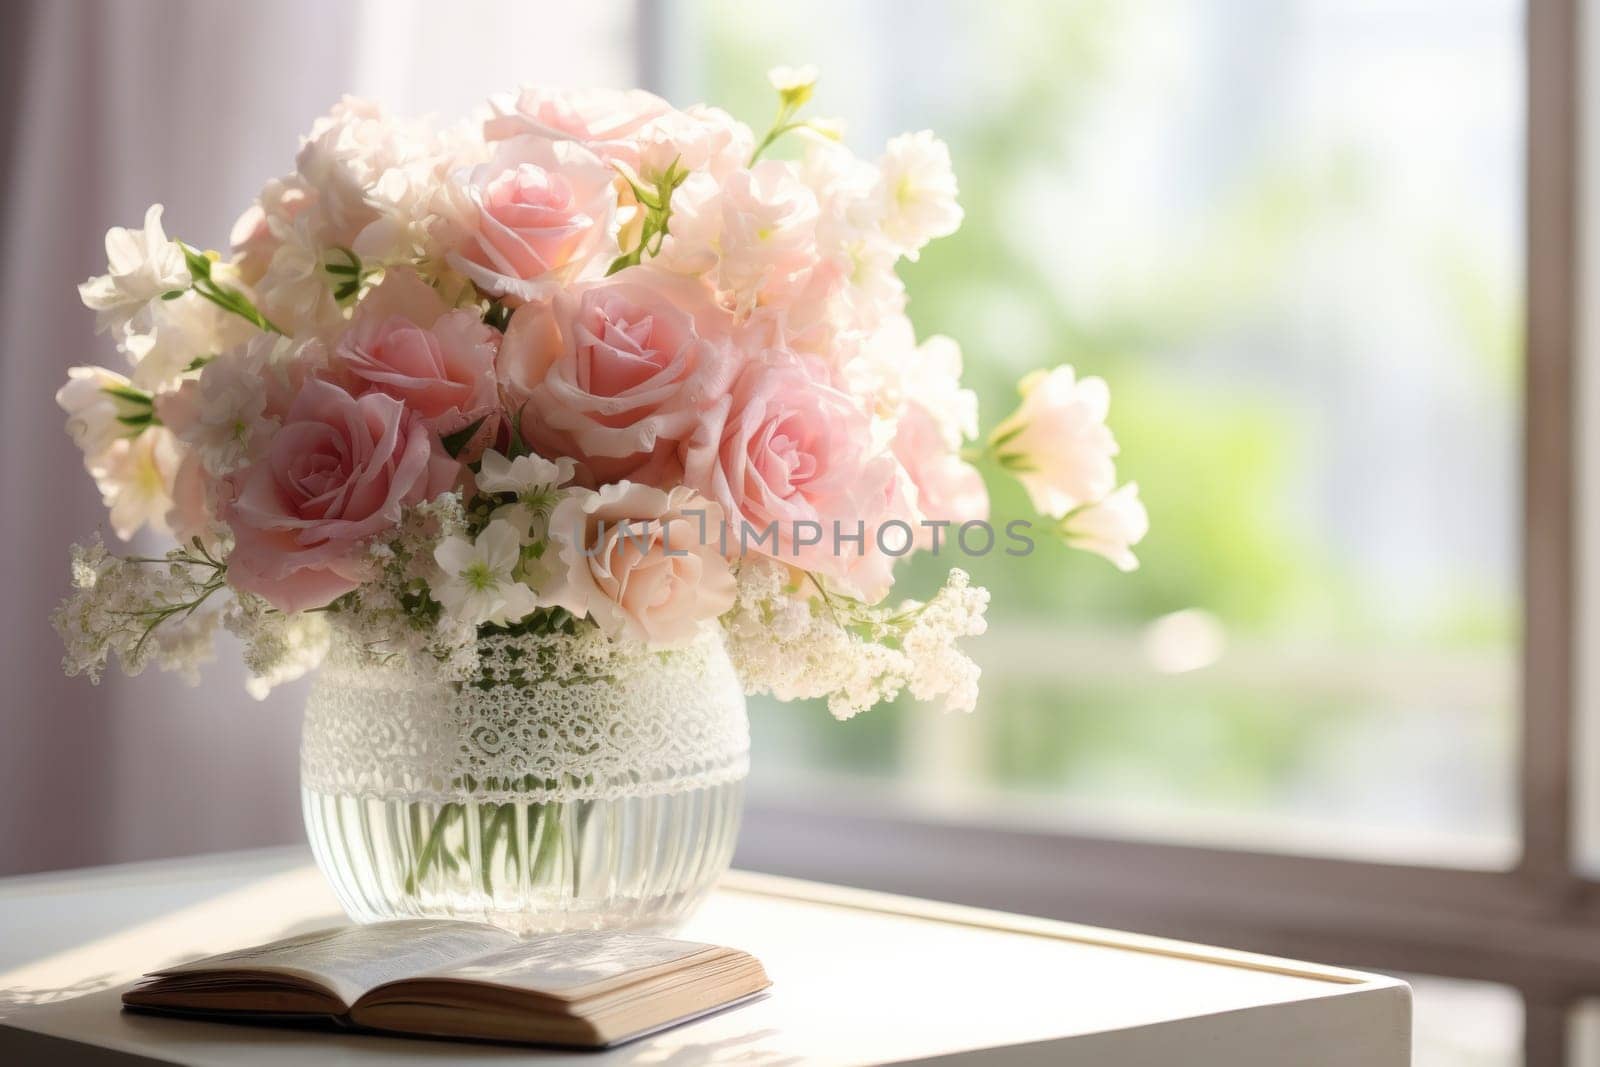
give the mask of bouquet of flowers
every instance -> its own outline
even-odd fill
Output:
[[[522,88],[460,126],[402,122],[367,100],[345,99],[311,127],[288,175],[269,182],[235,226],[226,256],[167,236],[158,204],[139,228],[109,231],[108,270],[79,289],[132,368],[73,367],[57,399],[124,542],[146,526],[178,542],[165,556],[115,555],[98,538],[73,550],[74,592],[55,615],[70,672],[98,677],[111,653],[130,674],[151,663],[193,674],[221,627],[243,638],[255,693],[314,668],[335,636],[374,657],[404,656],[462,680],[472,676],[481,635],[600,632],[612,639],[668,648],[719,625],[746,690],[791,698],[824,696],[841,717],[901,693],[970,709],[979,672],[955,642],[983,631],[987,595],[957,569],[927,602],[887,603],[895,563],[912,552],[993,539],[980,463],[1018,477],[1054,532],[1129,569],[1147,522],[1134,485],[1116,486],[1106,384],[1061,367],[1023,379],[1021,407],[979,443],[975,395],[961,386],[961,351],[949,337],[914,338],[895,265],[962,221],[947,147],[926,131],[894,137],[874,163],[842,147],[837,123],[805,116],[816,72],[776,69],[777,115],[764,136],[712,106],[677,109],[649,93]],[[785,139],[797,160],[767,157]]]

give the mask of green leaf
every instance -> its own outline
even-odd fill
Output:
[[[526,401],[510,421],[510,439],[508,459],[515,459],[523,455],[531,454],[532,450],[524,439],[520,429],[521,421],[527,405]]]
[[[135,404],[147,406],[153,406],[153,396],[131,386],[116,385],[102,386],[102,391],[116,398]]]
[[[182,241],[177,241],[185,257],[186,263],[192,277],[197,280],[203,279],[210,280],[212,262],[207,255]]]
[[[992,438],[989,444],[991,450],[998,450],[1019,436],[1026,428],[1026,423],[1020,423],[1004,433]]]
[[[480,429],[489,416],[485,415],[464,427],[447,435],[441,436],[441,442],[448,455],[452,458],[456,458]]]

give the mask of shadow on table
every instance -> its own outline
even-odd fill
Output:
[[[66,986],[50,988],[36,988],[20,986],[0,987],[0,1021],[5,1019],[23,1010],[73,999],[107,989],[118,981],[114,974],[107,974],[86,978]]]
[[[56,1053],[93,1051],[100,1040],[125,1050],[131,1047],[153,1055],[157,1049],[176,1054],[203,1045],[209,1054],[247,1030],[252,1048],[276,1047],[317,1063],[339,1045],[356,1055],[411,1060],[432,1058],[433,1052],[450,1061],[527,1061],[529,1056],[549,1051],[537,1047],[357,1033],[320,1028],[304,1029],[238,1021],[178,1019],[122,1011],[120,994],[133,983],[89,979],[60,989],[9,989],[0,992],[14,1013],[0,1021],[0,1062],[40,1062],[36,1060],[6,1060],[15,1040],[32,1039],[36,1053],[52,1050],[46,1061],[63,1062]],[[648,1042],[612,1049],[607,1061],[638,1067],[788,1067],[802,1060],[756,1047],[777,1033],[769,1027],[723,1038],[671,1048],[657,1047]]]
[[[671,1049],[652,1048],[647,1044],[634,1047],[624,1046],[615,1052],[623,1057],[617,1062],[646,1067],[708,1067],[726,1064],[751,1065],[755,1067],[785,1067],[803,1062],[800,1058],[749,1047],[775,1035],[777,1031],[770,1028],[732,1036],[721,1040]]]

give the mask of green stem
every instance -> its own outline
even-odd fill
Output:
[[[494,864],[494,845],[498,835],[504,828],[509,818],[514,812],[514,804],[509,803],[498,805],[482,805],[479,809],[481,822],[483,810],[488,809],[492,812],[490,816],[481,840],[483,887],[486,896],[493,897],[492,872]]]
[[[444,834],[452,817],[461,811],[461,804],[449,802],[442,806],[435,820],[413,871],[407,878],[406,891],[412,894],[418,893],[420,885],[428,870],[438,857],[443,843]]]

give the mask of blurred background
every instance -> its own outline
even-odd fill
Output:
[[[51,396],[69,365],[114,357],[76,301],[75,283],[103,268],[102,234],[163,201],[169,231],[214,247],[266,178],[290,169],[299,134],[344,91],[378,97],[398,112],[458,114],[517,82],[647,86],[681,105],[706,99],[761,129],[773,111],[767,67],[814,62],[823,72],[813,111],[843,118],[851,147],[871,157],[893,133],[929,127],[950,143],[967,222],[903,270],[917,331],[957,337],[990,426],[1014,404],[1011,382],[1028,369],[1064,362],[1110,381],[1122,476],[1138,481],[1153,523],[1135,576],[1045,542],[1024,567],[1003,556],[970,562],[994,596],[979,712],[951,718],[907,702],[839,724],[811,705],[752,707],[755,764],[743,862],[850,881],[844,861],[789,847],[778,829],[831,808],[937,826],[1303,857],[1412,870],[1498,874],[1520,869],[1526,530],[1524,463],[1528,227],[1530,0],[1057,0],[754,4],[724,0],[220,5],[72,0],[10,4],[0,11],[5,235],[0,258],[0,519],[8,552],[0,672],[0,875],[300,841],[295,752],[303,684],[251,702],[226,651],[195,690],[167,678],[63,679],[47,614],[67,588],[66,546],[103,521],[97,495],[70,455]],[[1493,963],[1417,978],[1418,1064],[1600,1063],[1600,1014],[1566,989],[1529,1039],[1525,987],[1493,981]],[[924,887],[968,897],[963,855],[930,855]],[[996,519],[1028,515],[1020,489],[999,487]],[[1409,969],[1404,952],[1338,962]]]
[[[959,338],[989,426],[1011,409],[1016,378],[1038,365],[1065,361],[1111,382],[1121,465],[1149,502],[1153,528],[1132,578],[1054,543],[1023,565],[998,553],[970,568],[994,594],[981,715],[945,719],[907,705],[837,726],[807,707],[774,707],[758,716],[762,770],[773,787],[812,788],[820,776],[885,786],[937,805],[1004,804],[1046,817],[1115,822],[1130,832],[1190,832],[1243,843],[1494,865],[1514,858],[1513,753],[1520,623],[1520,456],[1524,102],[1521,4],[1508,0],[1353,4],[1350,0],[1067,2],[920,5],[915,20],[890,5],[764,5],[698,0],[664,60],[670,96],[712,100],[756,121],[772,107],[763,71],[797,56],[822,68],[816,110],[842,116],[855,149],[874,154],[894,132],[930,127],[950,142],[967,215],[962,229],[903,270],[917,329]],[[997,518],[1028,515],[1026,496],[1007,483],[994,498]],[[930,560],[924,588],[947,561]]]

